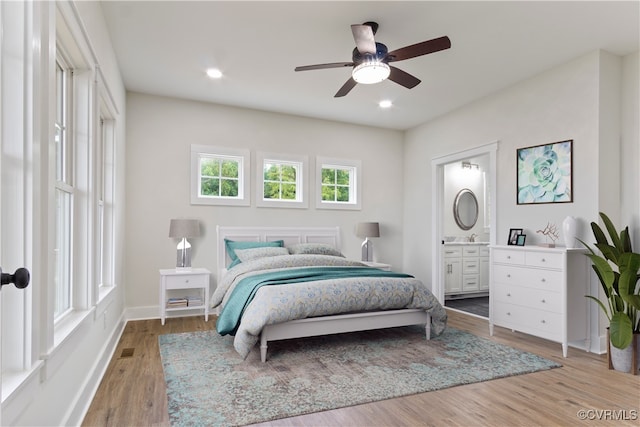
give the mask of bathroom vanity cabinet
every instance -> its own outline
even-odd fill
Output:
[[[463,296],[466,294],[476,294],[480,292],[487,292],[489,289],[489,250],[486,243],[471,243],[444,243],[443,249],[445,292],[445,297],[450,296]]]

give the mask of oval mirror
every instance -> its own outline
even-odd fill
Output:
[[[462,230],[468,230],[474,227],[477,221],[479,209],[477,200],[475,195],[470,189],[462,189],[457,194],[454,201],[453,210],[455,221]]]

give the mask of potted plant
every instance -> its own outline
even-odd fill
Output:
[[[618,233],[612,222],[602,211],[600,215],[611,241],[610,242],[598,223],[592,222],[591,227],[596,240],[595,247],[599,250],[600,254],[587,244],[581,241],[589,250],[588,256],[592,262],[592,267],[599,279],[605,296],[604,302],[598,296],[586,296],[595,301],[604,312],[609,321],[610,359],[615,369],[629,371],[632,365],[633,356],[638,350],[633,348],[634,334],[640,333],[640,289],[638,285],[640,265],[640,254],[633,252],[628,227]],[[627,354],[628,361],[618,363],[617,358],[619,352],[615,349],[622,350]]]

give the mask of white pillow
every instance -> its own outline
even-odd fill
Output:
[[[289,253],[288,249],[283,247],[258,247],[260,248],[240,249],[236,249],[235,252],[238,258],[242,262],[246,262],[257,259],[267,257],[277,256],[282,255],[288,255]]]
[[[332,256],[345,257],[342,253],[330,245],[322,243],[299,243],[301,244],[296,244],[289,247],[289,253],[293,255],[296,254],[309,254],[328,255]]]

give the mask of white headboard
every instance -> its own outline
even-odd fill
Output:
[[[334,246],[337,250],[341,250],[340,227],[259,227],[251,226],[247,227],[231,226],[217,226],[217,263],[219,278],[221,273],[229,263],[230,259],[226,251],[225,239],[237,241],[257,241],[264,242],[280,240],[284,241],[285,246],[289,246],[300,243],[322,243]]]

